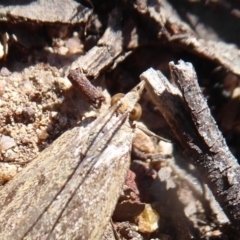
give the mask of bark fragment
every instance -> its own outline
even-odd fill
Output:
[[[159,40],[166,39],[170,43],[175,44],[179,47],[185,49],[210,60],[222,66],[235,74],[239,76],[240,74],[239,66],[240,62],[240,58],[238,52],[238,48],[233,44],[227,44],[223,42],[211,41],[206,40],[198,38],[196,34],[180,17],[169,2],[165,0],[153,0],[151,5],[145,6],[144,12],[142,8],[142,4],[137,4],[136,7],[137,11],[142,15],[147,18],[151,25],[155,26],[154,30],[150,29],[156,33]]]
[[[35,1],[28,1],[28,4],[23,4],[22,1],[14,1],[14,3],[9,1],[1,1],[0,10],[0,17],[1,15],[0,21],[2,20],[6,21],[10,20],[14,20],[27,22],[28,21],[50,23],[56,23],[75,24],[86,23],[88,19],[92,12],[92,9],[83,6],[83,5],[72,0],[50,0],[52,1],[44,0],[39,0]]]
[[[99,75],[102,70],[112,64],[113,64],[115,58],[116,58],[122,53],[123,49],[123,44],[121,24],[120,25],[121,19],[121,13],[119,9],[115,9],[111,12],[108,23],[108,27],[102,37],[98,42],[97,46],[95,46],[91,49],[85,55],[80,57],[72,63],[71,68],[72,69],[80,68],[86,76],[91,78],[95,78]]]

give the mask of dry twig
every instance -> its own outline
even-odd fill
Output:
[[[211,115],[210,111],[198,85],[196,74],[191,64],[181,61],[176,65],[170,62],[170,68],[173,79],[177,82],[183,95],[172,85],[168,81],[161,73],[150,69],[145,72],[141,75],[141,79],[147,82],[146,87],[153,101],[159,109],[169,124],[174,135],[180,144],[187,159],[191,159],[193,163],[197,168],[204,181],[206,182],[224,211],[239,232],[240,210],[240,197],[239,193],[240,175],[240,168],[236,160],[230,152],[220,132],[217,127],[215,122]]]

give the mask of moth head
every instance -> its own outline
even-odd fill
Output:
[[[142,109],[140,104],[138,103],[136,103],[132,111],[131,112],[129,118],[130,116],[130,120],[134,121],[135,119],[135,121],[139,119],[141,117],[142,113]],[[119,94],[114,95],[111,100],[111,106],[112,106],[122,98],[126,95],[122,93],[117,93]]]

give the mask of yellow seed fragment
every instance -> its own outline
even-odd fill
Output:
[[[151,233],[155,231],[158,227],[158,223],[160,218],[159,214],[154,210],[150,204],[146,204],[145,207],[145,209],[143,211],[137,218],[139,230],[139,232],[146,233]]]

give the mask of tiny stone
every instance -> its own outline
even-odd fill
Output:
[[[29,107],[27,107],[23,109],[23,115],[28,121],[33,122],[35,121],[35,110]]]
[[[67,118],[65,117],[60,117],[59,120],[60,127],[61,125],[62,127],[66,125],[67,123]]]
[[[11,74],[11,73],[6,67],[2,67],[0,71],[0,75],[5,76],[10,76]]]
[[[0,139],[0,151],[5,151],[17,145],[16,144],[14,140],[14,139],[8,136],[3,135]]]
[[[15,160],[17,157],[17,153],[16,153],[11,149],[9,149],[9,151],[8,149],[4,155],[4,161],[8,162],[12,161],[16,161]]]
[[[0,96],[2,96],[3,95],[5,91],[6,85],[7,84],[5,80],[1,80],[0,83]]]
[[[29,81],[24,82],[21,87],[21,88],[23,91],[23,93],[27,94],[34,93],[34,89],[31,82]]]
[[[21,107],[18,107],[15,112],[17,115],[21,115],[23,110]]]
[[[135,136],[133,140],[133,146],[141,151],[145,153],[154,153],[155,151],[155,147],[153,142],[152,139],[141,130],[137,128],[136,128],[135,132]]]
[[[69,39],[66,42],[66,46],[68,49],[68,53],[73,54],[75,54],[83,51],[83,46],[80,41],[79,38],[74,37]]]
[[[36,129],[38,130],[36,131],[38,136],[40,140],[46,140],[49,136],[48,132],[47,134],[47,129],[42,127],[40,129]]]
[[[17,166],[16,166],[12,164],[4,163],[0,163],[0,182],[5,182],[10,180],[17,174],[18,170]]]
[[[18,82],[14,82],[13,85],[16,89],[18,86]]]
[[[3,99],[8,99],[9,97],[7,93],[4,93],[2,96]],[[5,88],[5,90],[6,90],[6,89]]]
[[[173,144],[168,142],[162,141],[160,141],[158,145],[158,151],[160,152],[164,155],[171,155],[173,152]]]
[[[58,113],[59,112],[53,111],[50,113],[50,117],[53,118],[57,117]]]
[[[62,47],[59,48],[59,53],[62,55],[66,55],[68,51],[68,48],[62,46]]]

